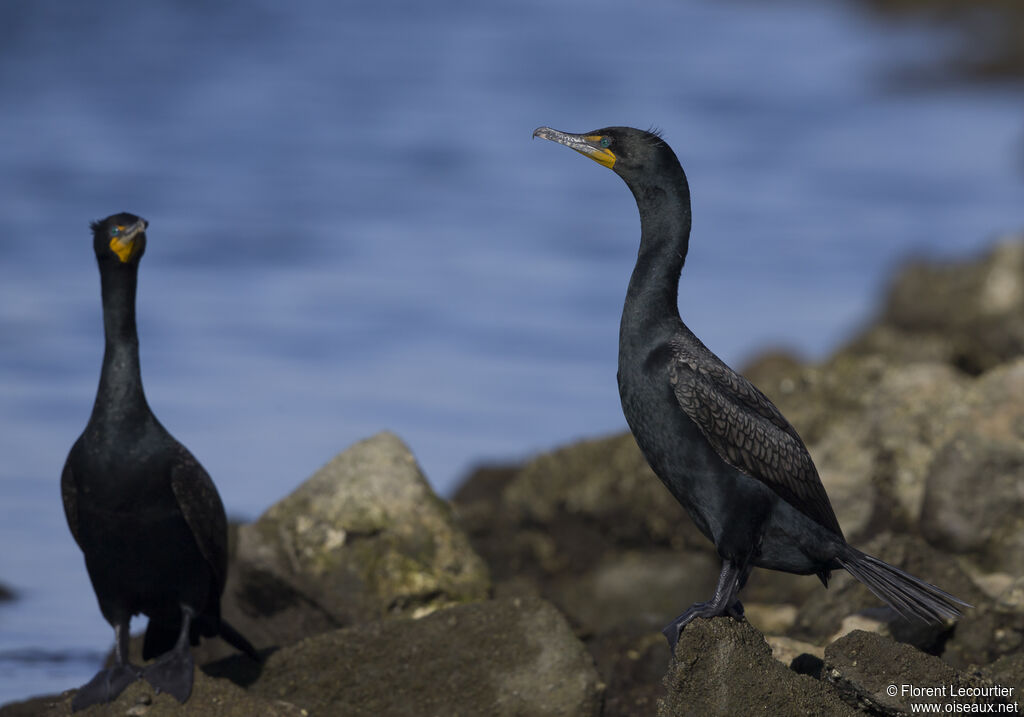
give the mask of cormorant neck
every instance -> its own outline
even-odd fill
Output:
[[[679,318],[678,303],[678,286],[687,251],[691,224],[689,192],[685,176],[680,168],[658,182],[635,185],[626,180],[637,202],[641,220],[641,238],[637,261],[630,280],[624,310],[622,327],[656,324]]]
[[[142,384],[139,356],[139,347],[136,324],[135,307],[138,264],[132,264],[125,266],[101,266],[101,285],[105,342],[105,349],[99,386],[93,412],[94,417],[112,413],[117,416],[131,415],[140,410],[148,410]]]

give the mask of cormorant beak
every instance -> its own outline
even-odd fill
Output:
[[[127,226],[119,227],[120,231],[117,235],[110,240],[110,248],[119,258],[122,263],[127,263],[136,251],[136,238],[145,231],[148,226],[148,222],[140,217],[139,221]]]
[[[613,168],[617,158],[611,150],[600,146],[602,135],[581,135],[565,133],[548,127],[539,127],[533,133],[533,137],[538,137],[562,144],[582,154],[608,168]]]

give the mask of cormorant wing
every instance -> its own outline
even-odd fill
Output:
[[[171,488],[185,519],[191,530],[201,553],[211,568],[221,592],[225,586],[227,570],[227,519],[221,499],[212,480],[204,468],[184,446],[178,443],[178,454],[171,470]]]
[[[721,458],[737,469],[763,483],[804,514],[842,536],[842,532],[813,462],[797,432],[767,397],[751,383],[726,365],[695,337],[690,334],[677,336],[671,341],[672,357],[669,362],[670,381],[678,403],[689,418],[695,422],[706,439]]]

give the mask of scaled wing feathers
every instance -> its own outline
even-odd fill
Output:
[[[841,535],[841,531],[810,455],[796,431],[769,400],[754,385],[731,369],[693,337],[692,343],[682,340],[672,342],[672,359],[669,364],[669,376],[678,403],[723,460],[744,473],[764,483],[796,508],[817,522]]]

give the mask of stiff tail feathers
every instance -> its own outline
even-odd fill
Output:
[[[928,623],[940,623],[947,619],[956,619],[962,615],[960,608],[972,606],[941,589],[879,559],[848,547],[848,552],[838,558],[839,564],[870,590],[877,597],[891,607],[904,618],[915,619]]]
[[[254,660],[260,662],[260,657],[255,649],[247,639],[236,629],[225,620],[222,617],[219,621],[219,634],[221,638],[240,651],[244,653]]]

